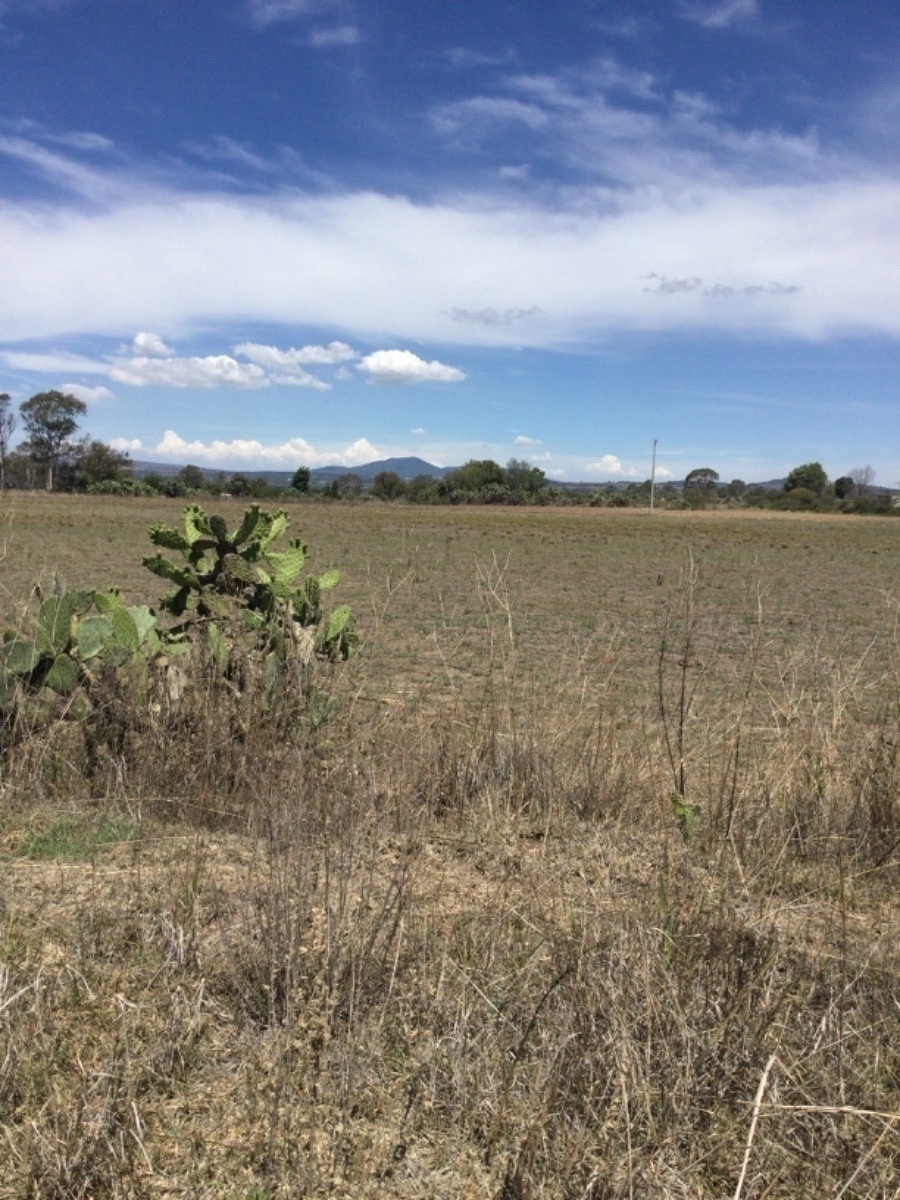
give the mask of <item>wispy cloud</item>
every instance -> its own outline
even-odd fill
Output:
[[[361,38],[360,29],[355,25],[346,24],[321,27],[311,30],[308,39],[310,45],[317,48],[344,47],[354,46],[360,42]]]
[[[742,24],[757,17],[759,13],[758,0],[682,0],[679,8],[683,17],[704,27],[712,29],[726,29],[738,24]]]
[[[547,195],[458,195],[416,203],[398,193],[276,190],[263,197],[147,182],[149,173],[80,162],[79,155],[0,135],[0,155],[24,156],[34,170],[72,194],[41,205],[9,199],[0,209],[5,285],[0,295],[0,342],[20,343],[81,333],[121,336],[134,329],[185,329],[238,319],[345,331],[371,345],[401,338],[458,344],[567,347],[600,330],[731,329],[742,333],[821,338],[854,331],[900,334],[894,263],[900,259],[900,186],[886,166],[865,168],[819,153],[813,140],[784,139],[776,132],[733,130],[701,97],[674,97],[668,114],[609,106],[582,83],[556,78],[530,88],[528,101],[552,119],[557,152],[575,162],[598,154],[616,176],[616,183],[590,181]],[[40,350],[8,349],[6,362],[27,370]],[[60,366],[59,371],[108,373],[108,365]],[[247,362],[232,378],[252,384]],[[141,373],[164,379],[166,370],[149,366]]]
[[[247,9],[252,20],[258,25],[263,27],[277,23],[305,18],[333,6],[333,0],[247,0]]]
[[[490,307],[478,310],[471,310],[457,307],[447,310],[447,315],[456,322],[487,326],[510,325],[526,318],[541,315],[542,310],[536,304],[526,308],[517,307],[499,311]]]

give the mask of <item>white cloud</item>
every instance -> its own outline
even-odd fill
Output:
[[[457,135],[487,128],[498,123],[514,123],[523,125],[533,130],[541,129],[548,124],[549,116],[540,106],[513,98],[479,96],[445,104],[432,111],[432,122],[440,133]]]
[[[188,441],[172,430],[166,430],[162,439],[153,449],[154,454],[168,460],[183,462],[189,459],[212,466],[232,467],[239,466],[262,468],[285,469],[301,464],[309,466],[336,465],[355,466],[378,460],[382,455],[377,447],[363,437],[340,450],[318,450],[302,437],[296,437],[277,444],[267,444],[251,439],[217,440],[207,443],[197,440]]]
[[[606,454],[596,461],[585,464],[585,471],[592,475],[621,476],[635,473],[626,471],[620,459],[612,454]]]
[[[422,427],[416,427],[410,430],[410,434],[416,436],[422,436],[426,435],[426,430]]]
[[[514,440],[514,445],[531,446],[538,446],[542,444],[541,440],[524,435],[517,435]]]
[[[360,40],[360,31],[355,25],[340,25],[338,26],[317,28],[310,32],[308,41],[311,46],[321,48],[356,45]]]
[[[0,351],[0,359],[9,369],[44,374],[75,373],[108,375],[109,364],[66,352],[48,352]]]
[[[284,374],[273,373],[269,377],[270,382],[278,385],[308,388],[320,391],[331,391],[331,384],[321,380],[302,370],[297,370],[292,372]]]
[[[333,341],[326,346],[316,345],[308,345],[298,349],[280,350],[276,347],[253,343],[242,343],[234,347],[234,353],[264,367],[286,371],[299,366],[318,365],[332,365],[352,361],[359,358],[359,353],[343,342]]]
[[[265,372],[255,364],[244,364],[227,355],[214,355],[205,357],[173,358],[162,359],[139,356],[129,360],[118,360],[109,370],[110,379],[125,385],[139,387],[151,385],[176,388],[212,388],[226,386],[258,388],[268,386],[269,382]]]
[[[660,161],[657,135],[651,128],[644,161],[633,146],[622,171],[661,169],[661,181],[571,190],[551,203],[466,197],[428,203],[371,192],[306,196],[294,193],[269,197],[144,191],[136,180],[134,198],[87,209],[78,202],[55,208],[8,201],[0,209],[0,243],[4,248],[4,287],[0,293],[0,341],[16,343],[75,334],[132,337],[134,330],[179,329],[239,320],[348,330],[376,345],[388,337],[460,345],[499,345],[563,349],[620,330],[665,331],[706,330],[817,339],[862,332],[900,336],[900,304],[895,263],[900,260],[900,185],[886,171],[819,168],[819,178],[766,183],[772,172],[760,166],[760,182],[732,178],[722,169],[709,169],[704,157]],[[7,350],[4,361],[23,370],[108,373],[108,365],[27,350]],[[695,290],[662,297],[645,291],[652,274],[663,281],[703,280]],[[750,165],[770,160],[760,149]],[[734,290],[725,303],[717,287]]]
[[[120,437],[110,439],[109,444],[113,449],[122,452],[131,454],[139,452],[144,449],[143,445],[140,439],[131,439]]]
[[[680,7],[683,16],[707,28],[718,29],[728,28],[737,23],[741,23],[758,16],[758,0],[683,0]]]
[[[132,341],[132,352],[137,356],[168,358],[174,356],[175,352],[167,346],[157,334],[150,332],[139,332]]]
[[[256,24],[263,27],[276,23],[304,18],[334,6],[333,0],[248,0],[248,9],[251,17]]]
[[[60,385],[59,390],[67,394],[72,395],[88,404],[100,404],[115,399],[113,394],[107,387],[100,385],[93,387],[77,383],[65,383]]]
[[[466,378],[466,373],[457,368],[443,364],[437,361],[427,362],[408,350],[379,350],[365,356],[357,366],[358,370],[368,375],[369,381],[376,384],[397,385],[426,382],[460,382]]]

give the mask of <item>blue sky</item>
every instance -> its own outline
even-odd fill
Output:
[[[895,0],[604,0],[456,0],[451,4],[385,0],[0,0],[0,388],[19,400],[52,387],[74,392],[90,404],[84,428],[141,458],[250,469],[361,462],[410,453],[449,466],[473,457],[530,458],[557,479],[647,478],[654,437],[663,477],[710,465],[725,479],[765,480],[815,458],[834,476],[871,463],[879,484],[900,482],[900,19]]]

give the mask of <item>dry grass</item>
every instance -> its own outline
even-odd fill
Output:
[[[177,731],[145,729],[92,767],[72,730],[21,742],[3,765],[0,951],[0,1197],[403,1197],[613,1200],[638,1198],[897,1197],[900,1165],[900,929],[895,899],[900,863],[900,788],[892,522],[672,517],[652,525],[643,514],[446,512],[302,506],[302,527],[321,564],[340,562],[367,643],[363,655],[325,684],[341,705],[330,724],[281,740],[263,720],[236,734],[201,689]],[[115,508],[114,553],[157,513]],[[99,570],[73,560],[61,565],[79,583]],[[7,543],[20,544],[27,518],[14,512]]]

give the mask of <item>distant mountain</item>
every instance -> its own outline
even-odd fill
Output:
[[[315,486],[323,486],[348,473],[356,474],[365,485],[371,484],[375,476],[381,472],[392,471],[405,480],[411,480],[422,474],[441,479],[451,468],[438,467],[416,456],[390,458],[352,467],[336,465],[311,469],[311,483]],[[289,486],[295,471],[265,470],[258,471],[226,469],[215,467],[201,467],[205,477],[216,481],[221,476],[227,478],[239,473],[250,479],[262,479],[270,486]],[[135,460],[131,463],[133,474],[140,478],[152,473],[167,478],[175,477],[183,468],[184,464],[177,464]]]

